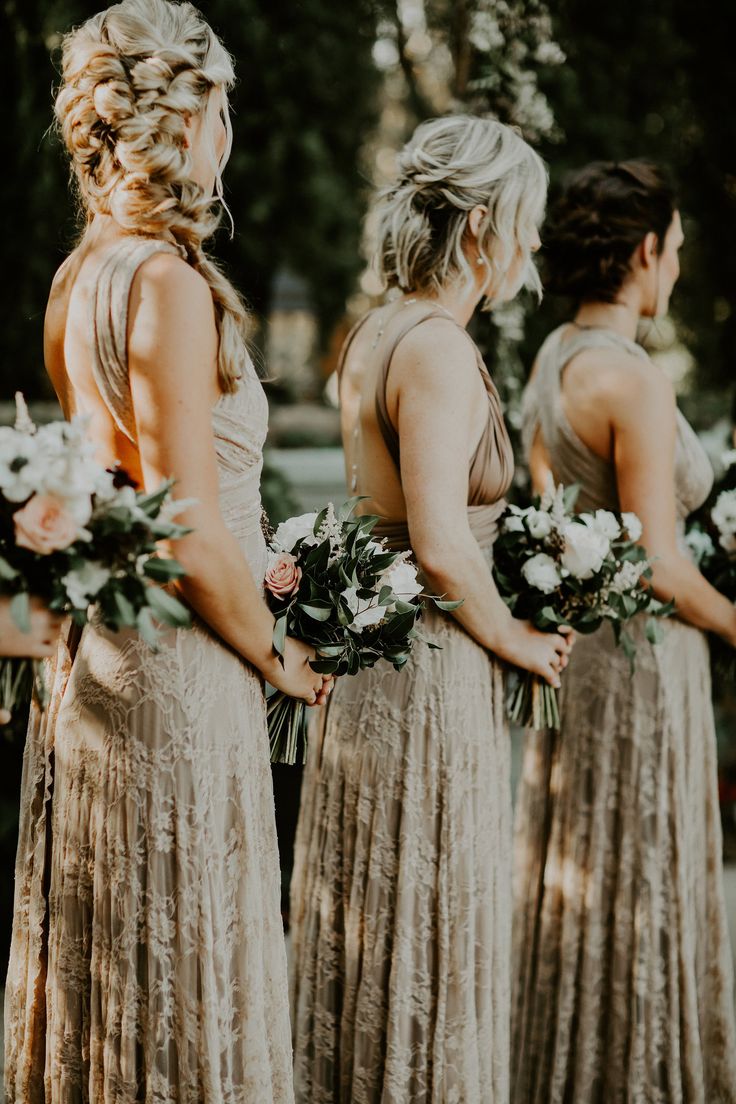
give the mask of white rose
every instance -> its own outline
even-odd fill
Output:
[[[287,519],[278,526],[274,538],[274,543],[279,550],[291,553],[298,541],[302,539],[309,544],[313,544],[317,541],[313,533],[314,526],[317,516],[316,511]]]
[[[386,608],[375,605],[368,599],[364,600],[359,598],[355,587],[349,587],[341,594],[353,615],[351,627],[360,632],[365,628],[376,625],[386,617]]]
[[[504,519],[503,526],[504,531],[509,532],[524,532],[524,526],[522,518],[515,514],[511,514]]]
[[[721,457],[721,462],[725,470],[729,470],[732,466],[736,464],[736,448],[734,449],[730,449],[724,452]]]
[[[736,532],[736,490],[722,491],[718,497],[712,511],[712,519],[722,535],[730,535]]]
[[[135,520],[147,523],[149,520],[144,511],[138,506],[137,499],[137,494],[135,490],[132,486],[126,484],[117,490],[115,497],[111,504],[113,508],[127,510]]]
[[[546,594],[552,593],[560,584],[561,578],[558,568],[554,560],[547,554],[539,553],[525,562],[522,567],[522,575],[530,585]]]
[[[62,580],[68,596],[74,607],[81,609],[85,608],[96,596],[109,579],[111,574],[109,570],[98,563],[91,561],[85,561],[83,566],[70,571]]]
[[[550,535],[552,531],[553,525],[550,515],[546,512],[541,510],[532,509],[527,513],[526,522],[530,535],[536,539],[542,539]]]
[[[719,543],[726,553],[730,553],[736,552],[736,533],[732,532],[728,533],[723,533],[719,539]]]
[[[621,534],[621,528],[614,514],[608,510],[598,509],[587,522],[595,531],[601,534],[610,541],[618,539]]]
[[[397,597],[406,601],[410,601],[421,593],[423,588],[417,579],[417,570],[414,564],[403,560],[399,560],[390,566],[378,579],[377,586],[379,590],[384,586],[388,586]]]
[[[36,439],[5,427],[6,431],[2,436],[2,445],[0,449],[0,488],[8,500],[14,502],[23,502],[33,494],[45,491],[46,487],[45,478],[47,465],[43,452],[36,443]]]
[[[94,493],[99,503],[107,502],[113,499],[117,493],[117,489],[114,484],[114,476],[112,472],[101,468],[96,475],[94,487]]]
[[[620,594],[630,591],[636,588],[639,582],[641,575],[647,566],[646,561],[641,561],[637,563],[626,561],[612,578],[610,585],[611,590]]]
[[[685,540],[692,553],[696,564],[699,565],[707,558],[713,555],[715,551],[715,547],[709,534],[701,529],[693,528],[686,533]]]
[[[570,521],[563,529],[565,547],[562,557],[562,565],[577,579],[588,579],[598,572],[610,550],[609,540],[600,532],[589,525]]]
[[[622,515],[623,524],[629,539],[634,542],[638,541],[641,537],[643,530],[642,524],[638,516],[632,512],[624,512]]]

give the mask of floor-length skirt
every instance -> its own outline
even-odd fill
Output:
[[[286,1104],[293,1099],[285,951],[279,904],[279,873],[262,684],[251,667],[200,627],[168,634],[155,655],[134,633],[85,628],[73,667],[63,647],[48,714],[32,718],[25,751],[13,940],[6,997],[6,1085],[9,1104]]]
[[[291,913],[293,946],[292,1001],[297,1101],[306,1104],[505,1104],[508,1098],[511,827],[509,741],[504,704],[504,679],[500,667],[450,618],[433,612],[424,619],[423,632],[442,646],[437,652],[418,644],[404,672],[398,673],[384,663],[355,677],[339,679],[325,715],[313,729],[296,844]]]
[[[638,623],[636,664],[633,675],[623,651],[615,648],[610,627],[578,640],[563,680],[561,733],[529,733],[516,818],[512,1104],[736,1104],[736,1034],[734,1030],[733,973],[724,902],[715,738],[707,641],[703,634],[675,620],[666,625],[664,643],[651,647]]]

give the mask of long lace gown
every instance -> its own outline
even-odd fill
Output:
[[[191,631],[171,631],[156,654],[133,632],[111,633],[98,626],[85,628],[73,661],[65,647],[58,658],[50,707],[45,717],[32,714],[24,757],[13,938],[5,1007],[7,1101],[13,1104],[287,1104],[293,1099],[285,949],[280,915],[279,871],[263,690],[257,673],[198,622]],[[220,398],[211,417],[219,474],[221,511],[258,581],[265,575],[266,553],[260,526],[259,484],[267,419],[267,401],[250,362],[245,362],[238,392]],[[119,427],[133,440],[134,432],[125,359],[128,295],[137,266],[167,243],[134,239],[116,248],[101,269],[93,306],[96,382]]]
[[[303,1104],[500,1104],[508,1101],[511,829],[509,740],[504,707],[504,679],[500,665],[448,616],[434,613],[425,616],[424,632],[443,647],[439,652],[417,645],[403,673],[384,664],[337,682],[323,720],[312,731],[296,841],[291,913],[293,942],[292,998],[296,1098]],[[470,468],[469,513],[471,528],[490,561],[496,525],[512,475],[513,460],[496,390],[477,354],[489,401],[487,428]],[[376,414],[388,449],[398,466],[399,441],[388,419],[385,400],[386,376],[395,346],[418,321],[412,317],[390,340],[379,377]],[[408,548],[407,523],[386,523],[380,531],[394,547]]]
[[[578,640],[562,682],[560,732],[528,732],[516,823],[512,1101],[516,1104],[734,1104],[736,1100],[736,1042],[732,988],[733,974],[724,902],[715,738],[707,641],[703,633],[675,619],[665,623],[663,644],[650,646],[641,623],[635,630],[637,649],[635,673],[607,627]],[[538,370],[525,396],[525,436],[529,445],[539,426],[557,481],[581,484],[579,509],[618,508],[615,471],[580,442],[565,415],[560,396],[560,373],[576,353],[589,348],[616,348],[646,358],[640,346],[607,331],[585,331],[566,342],[566,327],[551,334],[540,352]],[[706,499],[713,481],[710,465],[698,439],[682,415],[678,414],[675,485],[680,546],[686,516]]]

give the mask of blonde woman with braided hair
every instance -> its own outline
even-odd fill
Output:
[[[202,250],[216,222],[214,212],[230,141],[226,94],[234,73],[226,50],[192,5],[163,0],[123,0],[71,32],[64,42],[63,79],[55,107],[87,220],[81,242],[55,278],[46,319],[46,363],[65,414],[87,413],[100,458],[121,463],[140,485],[152,488],[173,476],[191,533],[173,548],[188,574],[179,585],[195,616],[192,631],[170,631],[156,654],[133,632],[110,633],[95,625],[59,654],[50,709],[30,722],[25,756],[14,926],[5,1008],[6,1086],[8,1104],[289,1104],[293,1099],[285,953],[280,914],[279,874],[262,678],[309,703],[323,703],[332,684],[310,670],[310,649],[289,639],[283,670],[272,651],[272,618],[261,596],[267,555],[260,525],[259,485],[267,402],[245,347],[246,313],[236,292]]]
[[[296,1098],[306,1104],[507,1104],[509,1089],[511,834],[509,738],[505,718],[503,660],[534,671],[556,686],[570,645],[563,635],[544,635],[509,615],[490,572],[493,543],[513,471],[513,457],[495,385],[465,327],[481,301],[490,307],[539,282],[532,260],[547,192],[544,164],[516,132],[492,120],[456,116],[422,124],[399,158],[398,181],[379,197],[375,213],[378,268],[397,296],[364,317],[346,340],[339,373],[348,481],[366,511],[386,518],[377,531],[393,548],[413,549],[431,591],[465,600],[453,615],[428,614],[425,631],[443,650],[417,649],[401,675],[383,665],[339,682],[311,742],[297,836],[292,890],[293,990]]]

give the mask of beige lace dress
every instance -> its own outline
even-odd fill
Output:
[[[45,717],[32,714],[24,757],[13,937],[5,1006],[6,1087],[9,1104],[287,1104],[293,1099],[285,949],[280,915],[278,858],[262,684],[256,672],[198,622],[191,631],[171,631],[156,654],[132,632],[111,633],[98,626],[85,628],[73,659],[65,646],[55,667],[51,705]],[[217,402],[212,414],[222,513],[258,580],[265,574],[266,553],[260,526],[259,483],[268,404],[251,364],[246,362],[238,390]],[[121,430],[135,439],[125,360],[128,295],[135,270],[164,242],[133,239],[113,250],[99,274],[92,331],[98,388]]]
[[[560,732],[528,732],[516,822],[512,1061],[513,1104],[734,1104],[736,1100],[736,1038],[732,987],[733,973],[724,906],[715,740],[707,640],[702,632],[672,619],[659,646],[647,644],[642,625],[636,627],[637,656],[634,675],[607,627],[578,640],[563,679]],[[548,337],[540,353],[537,372],[525,395],[525,436],[529,446],[539,426],[558,482],[581,484],[579,509],[618,508],[614,469],[584,446],[566,419],[560,396],[560,372],[581,349],[618,347],[646,359],[641,347],[608,331],[583,331],[568,341],[565,326]],[[675,488],[681,537],[686,516],[706,498],[712,483],[711,468],[698,439],[682,415],[678,414]]]
[[[417,645],[405,670],[398,674],[387,663],[338,681],[324,716],[312,730],[295,850],[291,913],[293,945],[292,1014],[295,1045],[295,1089],[300,1104],[504,1104],[508,1100],[511,828],[509,739],[504,708],[504,679],[500,665],[450,617],[433,612],[425,617],[424,632],[442,646],[441,652]],[[488,424],[469,472],[470,525],[490,561],[497,520],[512,476],[513,458],[495,387],[477,354],[488,397]],[[392,335],[379,377],[377,416],[388,448],[398,467],[400,445],[385,408],[385,386],[392,353],[409,328],[425,320],[412,317]],[[407,523],[387,521],[379,531],[396,547],[408,548]]]

